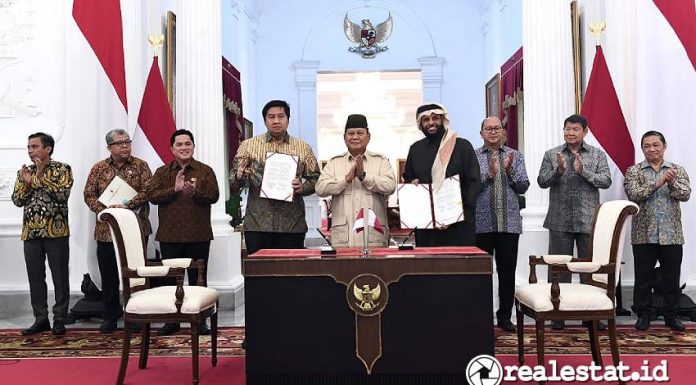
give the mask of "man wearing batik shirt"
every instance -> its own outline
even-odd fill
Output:
[[[90,210],[97,214],[107,207],[97,200],[117,176],[136,191],[137,195],[127,202],[111,205],[110,207],[128,208],[136,213],[145,240],[152,233],[149,217],[150,209],[146,190],[150,182],[152,174],[148,165],[145,161],[131,156],[131,140],[127,132],[121,129],[115,129],[106,134],[107,149],[111,155],[106,159],[100,161],[93,166],[89,174],[84,190],[84,199]],[[102,288],[103,322],[100,328],[101,333],[112,333],[116,328],[118,319],[123,314],[119,296],[119,274],[115,251],[111,237],[111,232],[106,222],[96,221],[95,232],[95,239],[97,243],[97,260],[101,276]]]
[[[514,331],[515,327],[511,320],[514,294],[519,235],[522,231],[522,227],[519,203],[519,195],[525,193],[529,186],[523,155],[515,150],[503,145],[505,135],[500,119],[496,117],[488,117],[482,122],[480,134],[485,144],[476,150],[481,174],[481,187],[476,206],[476,245],[495,257],[498,285],[499,308],[496,312],[497,324],[503,330]]]
[[[219,190],[215,173],[211,167],[194,159],[195,144],[193,135],[189,130],[179,129],[170,136],[170,146],[175,159],[155,170],[148,192],[150,202],[158,206],[159,225],[156,236],[163,259],[189,258],[203,261],[204,269],[207,275],[210,242],[214,239],[211,223],[211,207],[219,198]],[[167,323],[158,331],[158,335],[168,335],[177,332],[181,326],[177,323]],[[198,285],[198,272],[192,268],[187,270],[189,285]],[[199,334],[210,335],[210,329],[202,320],[199,324]]]
[[[305,207],[303,197],[313,194],[320,174],[317,161],[309,144],[299,139],[290,136],[287,132],[290,115],[289,105],[285,101],[274,100],[267,103],[261,111],[268,132],[242,142],[235,157],[229,177],[231,188],[238,189],[248,185],[248,199],[243,225],[247,253],[252,254],[262,248],[274,249],[303,248],[305,235],[308,230],[305,218]],[[270,199],[261,197],[261,187],[266,159],[268,153],[278,153],[298,157],[296,176],[292,183],[293,193],[292,202]]]
[[[416,120],[420,130],[424,133],[425,137],[411,145],[404,168],[403,178],[406,183],[419,183],[432,184],[433,189],[437,191],[443,183],[444,179],[457,175],[459,180],[464,211],[464,221],[454,223],[444,228],[428,229],[415,229],[416,246],[473,246],[475,242],[475,222],[476,202],[480,186],[479,166],[474,149],[469,140],[458,138],[454,130],[449,127],[449,121],[447,113],[443,106],[434,103],[420,106],[417,110]]]
[[[572,115],[564,121],[564,144],[545,151],[538,177],[538,183],[541,188],[550,188],[549,206],[544,225],[549,231],[549,255],[573,255],[574,245],[578,251],[577,258],[589,258],[589,241],[595,210],[599,204],[599,189],[607,189],[611,184],[611,177],[605,152],[584,142],[584,138],[588,131],[586,118],[580,115]],[[566,326],[563,320],[554,320],[551,324],[551,329],[560,330]],[[571,282],[571,273],[560,273],[559,282]],[[549,281],[551,280],[549,265]],[[602,323],[600,329],[606,326]]]
[[[34,324],[20,333],[30,335],[52,329],[48,318],[47,289],[45,278],[45,264],[47,259],[51,271],[55,295],[55,304],[53,308],[53,323],[52,334],[57,335],[66,334],[64,325],[68,310],[70,290],[69,279],[69,245],[68,200],[73,182],[72,172],[69,165],[51,159],[55,144],[54,139],[49,135],[39,132],[29,136],[27,150],[33,164],[21,168],[18,172],[12,196],[12,200],[15,205],[23,208],[23,222],[21,238],[24,242],[24,254],[29,282],[31,303],[35,320]]]

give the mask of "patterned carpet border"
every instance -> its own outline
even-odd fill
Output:
[[[118,331],[112,334],[101,334],[97,329],[69,329],[66,335],[57,337],[47,332],[32,336],[22,336],[18,330],[0,330],[0,357],[5,358],[91,357],[107,357],[120,356],[124,332]],[[680,333],[675,333],[664,327],[652,327],[648,332],[640,332],[631,326],[622,326],[617,329],[620,353],[630,355],[696,355],[696,329]],[[590,354],[587,329],[578,327],[569,327],[562,331],[552,331],[547,329],[545,333],[545,354],[565,355]],[[172,336],[151,338],[150,356],[190,356],[190,337],[186,328]],[[218,344],[218,356],[244,356],[244,350],[240,348],[244,337],[244,327],[225,327],[219,329]],[[496,327],[496,354],[517,354],[517,333],[505,333]],[[536,354],[536,342],[533,328],[525,327],[524,348],[526,356]],[[200,336],[200,355],[210,355],[210,336]],[[607,332],[600,332],[600,345],[603,353],[609,354],[609,344]],[[137,355],[139,351],[140,335],[132,337],[131,355]]]

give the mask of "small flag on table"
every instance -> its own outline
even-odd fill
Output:
[[[372,209],[368,208],[368,212],[367,225],[374,228],[377,232],[384,234],[384,230],[376,215]],[[353,232],[359,232],[363,230],[365,226],[364,210],[360,208],[360,210],[357,214],[356,220],[353,227]]]

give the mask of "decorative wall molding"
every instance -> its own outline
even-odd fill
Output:
[[[17,170],[13,170],[8,168],[3,168],[5,169],[0,169],[0,201],[9,201],[11,197],[14,188],[14,184],[16,176]]]

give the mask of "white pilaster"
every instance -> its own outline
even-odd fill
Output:
[[[442,96],[442,84],[443,76],[442,67],[445,62],[445,58],[434,56],[429,56],[423,57],[417,59],[421,67],[423,86],[423,102],[441,102]]]
[[[176,128],[187,129],[194,133],[196,145],[196,158],[212,167],[216,175],[220,192],[220,199],[212,208],[212,223],[215,239],[211,245],[208,279],[211,286],[224,287],[235,289],[242,285],[240,254],[240,236],[234,232],[229,223],[231,217],[225,213],[225,201],[227,197],[226,179],[228,174],[224,143],[221,62],[221,5],[219,0],[201,0],[197,1],[177,0],[177,37],[176,62],[178,67],[176,82]]]
[[[295,80],[298,91],[298,105],[294,110],[296,111],[291,110],[291,123],[289,129],[290,135],[295,136],[309,143],[313,150],[316,157],[317,153],[317,130],[316,87],[316,74],[320,61],[297,61],[293,64],[295,71]],[[320,202],[319,198],[314,194],[304,198],[305,201],[306,219],[309,229],[308,235],[311,239],[316,237],[312,229],[319,227],[321,223]]]
[[[550,148],[561,144],[563,140],[563,120],[575,112],[570,8],[569,1],[547,0],[523,2],[524,89],[524,122],[525,132],[524,151],[527,170],[531,183],[530,187],[526,194],[526,209],[522,210],[524,232],[520,240],[520,257],[518,275],[526,281],[528,269],[527,255],[547,253],[548,233],[542,226],[548,207],[548,190],[542,190],[536,182],[544,152]]]

